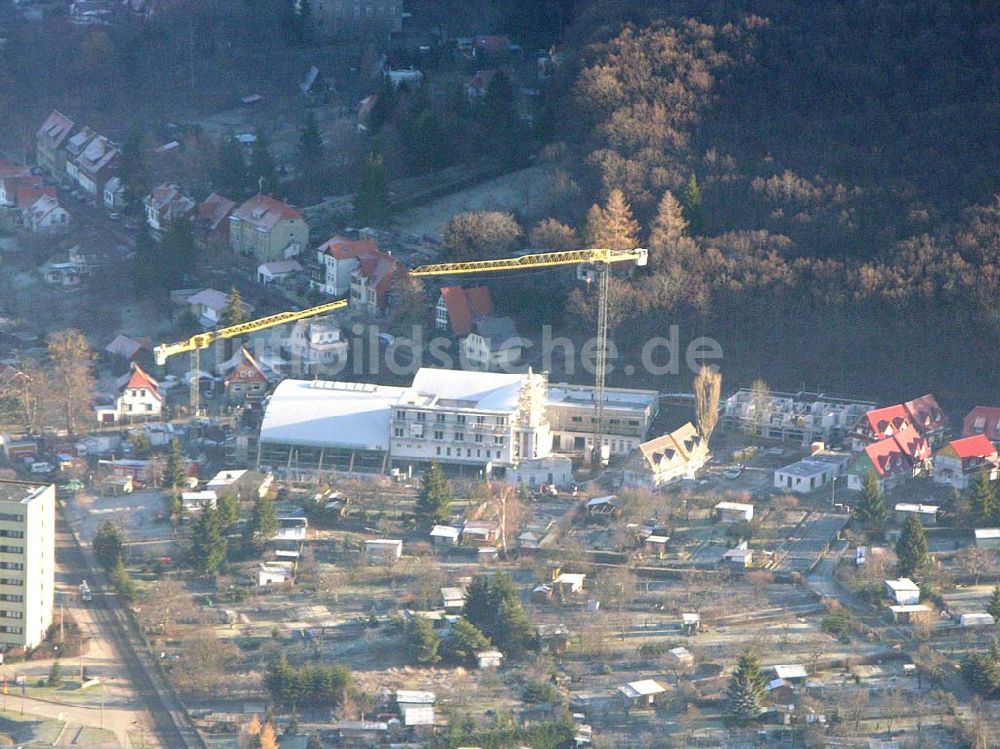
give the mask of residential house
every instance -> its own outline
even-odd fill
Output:
[[[818,451],[808,457],[786,466],[775,470],[773,488],[800,494],[809,493],[829,484],[835,479],[844,475],[851,457],[848,453],[828,451]]]
[[[114,176],[105,183],[103,193],[103,202],[105,207],[110,211],[118,211],[124,208],[126,204],[126,192],[125,187],[120,177]]]
[[[442,287],[435,309],[435,325],[440,330],[450,330],[457,337],[462,338],[473,332],[475,323],[485,317],[493,314],[494,308],[492,297],[488,287],[481,286],[468,288],[458,287]]]
[[[88,127],[84,127],[73,133],[64,143],[65,156],[63,161],[65,168],[65,177],[74,187],[78,186],[79,178],[79,167],[76,161],[90,142],[98,135]],[[53,175],[63,181],[63,175]]]
[[[164,399],[157,381],[145,372],[137,363],[133,362],[130,366],[130,373],[127,379],[120,388],[116,402],[119,419],[142,419],[159,418],[162,412]]]
[[[235,252],[254,257],[261,262],[286,259],[296,256],[309,245],[309,229],[300,212],[280,201],[259,193],[245,202],[230,214],[230,246]]]
[[[117,146],[104,136],[97,135],[88,142],[86,146],[75,160],[77,174],[76,180],[81,189],[99,200],[103,200],[104,186],[111,178],[120,156]]]
[[[415,89],[419,87],[424,80],[424,76],[422,72],[413,68],[396,70],[388,69],[384,70],[383,75],[391,84],[394,90],[404,84],[411,89]]]
[[[162,234],[169,226],[174,221],[187,218],[192,215],[196,207],[196,202],[188,196],[184,195],[176,185],[164,183],[154,188],[144,199],[146,222],[155,235]]]
[[[379,252],[362,258],[359,267],[352,272],[350,291],[351,307],[367,317],[372,318],[384,315],[387,311],[390,295],[397,280],[406,274],[404,268],[397,260],[387,253]]]
[[[852,459],[847,469],[849,489],[860,491],[868,474],[874,472],[879,489],[883,492],[893,488],[922,471],[930,456],[930,448],[926,440],[911,426],[900,430],[893,435],[873,444],[868,445]]]
[[[390,539],[374,539],[364,541],[364,548],[366,560],[370,564],[387,563],[391,563],[397,560],[401,557],[403,544],[402,540]]]
[[[1000,407],[976,406],[966,415],[963,421],[962,437],[968,437],[976,435],[984,435],[995,444],[1000,445]]]
[[[43,196],[48,196],[58,202],[58,191],[56,187],[52,186],[47,186],[37,187],[30,186],[19,188],[15,196],[15,206],[22,215],[22,222],[27,224],[28,213],[36,201]]]
[[[805,447],[818,440],[828,444],[835,444],[852,429],[860,417],[876,405],[872,402],[832,397],[822,394],[806,392],[791,393],[777,392],[758,392],[745,387],[725,400],[720,422],[724,429],[735,430],[769,439],[797,442]]]
[[[28,166],[0,165],[0,205],[11,206],[15,205],[18,191],[23,188],[32,187],[40,187],[44,184],[40,176],[32,175]]]
[[[332,236],[316,250],[319,272],[312,282],[314,286],[329,296],[344,297],[350,292],[351,282],[351,274],[360,267],[361,259],[379,253],[377,243],[371,238],[352,240],[339,236]]]
[[[292,371],[296,374],[311,374],[322,370],[337,371],[346,361],[349,346],[348,341],[342,339],[340,327],[335,317],[321,317],[297,321],[292,329],[288,342],[289,353],[292,359]]]
[[[70,214],[59,204],[58,199],[48,194],[44,194],[36,200],[24,214],[25,218],[25,225],[34,233],[43,233],[64,231],[69,228],[70,220]]]
[[[522,353],[522,340],[518,335],[512,319],[508,317],[498,317],[490,315],[479,318],[474,324],[475,330],[461,341],[460,355],[463,367],[482,370],[500,370],[507,371],[517,363]]]
[[[623,484],[632,487],[644,487],[654,489],[681,478],[693,478],[710,458],[708,446],[692,423],[688,422],[672,432],[649,441],[641,443],[628,459],[623,469]]]
[[[884,589],[886,596],[901,605],[919,604],[920,594],[919,586],[908,578],[899,578],[897,579],[884,581]]]
[[[716,504],[713,509],[716,516],[721,523],[727,524],[747,522],[752,521],[754,513],[754,504],[723,501]]]
[[[860,452],[870,445],[882,441],[895,435],[916,430],[905,407],[901,404],[870,410],[858,419],[850,436],[853,451]]]
[[[246,348],[242,347],[239,351],[237,361],[231,370],[225,375],[224,382],[225,397],[228,402],[233,403],[260,402],[266,396],[268,388],[268,381],[259,364]]]
[[[75,127],[74,122],[57,110],[53,110],[36,133],[36,161],[39,166],[54,176],[59,177],[65,173],[66,161],[66,152],[63,147]]]
[[[151,339],[147,337],[135,338],[122,334],[118,334],[105,348],[105,352],[113,356],[119,356],[128,361],[135,359],[143,350],[152,353],[153,345]]]
[[[295,260],[279,260],[277,261],[271,261],[258,265],[257,270],[257,281],[262,285],[269,285],[275,283],[280,283],[289,279],[293,278],[302,272],[303,268],[299,262]]]
[[[927,394],[903,404],[912,424],[919,430],[932,448],[937,446],[943,441],[947,426],[947,418],[932,394]]]
[[[933,480],[937,483],[949,485],[959,491],[964,491],[979,473],[986,472],[991,480],[996,480],[1000,475],[1000,456],[996,447],[983,432],[951,441],[933,456]]]
[[[236,208],[235,202],[217,193],[212,193],[204,202],[198,205],[195,226],[198,237],[207,244],[218,244],[224,246],[230,246],[230,217]]]
[[[222,324],[224,313],[229,303],[229,295],[214,289],[204,289],[194,294],[186,300],[193,316],[207,329],[213,329]],[[252,317],[253,309],[252,304],[242,301],[244,317],[248,318]]]

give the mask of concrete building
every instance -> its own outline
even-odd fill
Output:
[[[935,505],[930,505],[907,503],[897,503],[894,507],[894,515],[896,522],[901,524],[905,522],[910,515],[916,515],[924,527],[936,526],[939,507]]]
[[[42,642],[53,618],[54,584],[55,508],[55,486],[16,481],[0,481],[0,535],[4,539],[0,549],[0,647],[35,647]]]
[[[547,414],[552,436],[552,449],[556,452],[589,456],[593,450],[594,414],[594,386],[557,383],[548,385],[547,398]],[[629,454],[645,440],[652,422],[658,411],[658,392],[650,390],[607,388],[605,392],[604,415],[604,443],[612,456],[624,456]]]
[[[775,471],[773,484],[775,488],[799,494],[809,493],[829,484],[836,478],[844,475],[851,456],[847,453],[821,451]]]
[[[919,587],[909,578],[899,578],[894,580],[888,580],[884,581],[884,588],[886,596],[900,605],[910,605],[919,603],[920,595]]]
[[[375,34],[387,36],[402,29],[404,13],[403,8],[403,0],[311,0],[310,13],[317,34],[324,37],[345,38],[357,38]]]
[[[735,430],[769,439],[797,442],[805,447],[818,440],[827,444],[836,443],[848,433],[862,415],[876,405],[872,402],[831,397],[820,393],[800,392],[796,393],[772,392],[757,393],[750,389],[742,389],[725,400],[721,420],[723,429]]]
[[[296,256],[309,245],[309,229],[301,214],[289,205],[263,194],[258,194],[245,202],[230,215],[229,237],[231,249],[241,254],[254,257],[260,262],[287,259]]]

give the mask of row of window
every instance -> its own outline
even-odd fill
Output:
[[[438,412],[435,416],[435,423],[447,423],[447,414]],[[463,414],[455,414],[455,423],[460,424],[467,424],[467,415]],[[497,416],[494,423],[498,426],[507,426],[507,416]],[[415,417],[418,422],[426,422],[427,412],[416,412]],[[404,421],[407,419],[407,412],[402,410],[398,410],[396,416],[397,420]],[[486,417],[481,415],[474,416],[474,423],[482,425],[486,423]]]
[[[21,579],[13,578],[0,578],[0,585],[20,586],[25,582]]]
[[[452,447],[444,448],[444,454],[440,445],[435,448],[437,456],[453,457]],[[462,448],[456,447],[454,450],[454,457],[462,458]],[[483,449],[475,449],[475,458],[483,458]],[[493,451],[487,449],[485,452],[485,458],[489,460],[493,458]],[[465,457],[469,458],[473,457],[472,452],[472,448],[465,448]],[[501,458],[501,452],[496,450],[496,457]]]
[[[24,564],[17,562],[10,562],[0,561],[0,569],[19,570],[24,570]]]
[[[613,426],[617,426],[622,424],[622,419],[617,418],[606,419],[606,423]],[[640,421],[635,419],[629,419],[626,423],[630,426],[640,426]],[[584,417],[580,416],[571,416],[571,422],[576,423],[582,423]],[[593,417],[589,418],[590,423],[595,423],[596,419]]]
[[[24,515],[17,513],[0,513],[0,521],[19,522],[24,522]]]
[[[23,595],[17,594],[0,594],[0,601],[19,602],[23,602],[24,598]]]
[[[501,446],[505,444],[505,436],[496,434],[493,438],[493,445]],[[433,433],[433,440],[442,441],[446,438],[443,430],[435,430]],[[406,437],[405,429],[401,427],[394,427],[394,436],[398,438],[402,438]],[[453,441],[458,442],[465,442],[465,434],[461,432],[456,432],[453,436]],[[482,444],[484,441],[484,436],[478,433],[473,435],[475,444]],[[413,437],[418,438],[415,434]]]
[[[16,546],[0,545],[0,553],[9,553],[22,554],[25,549],[21,546]]]
[[[0,625],[0,633],[13,634],[23,634],[23,629],[24,628],[10,625]]]
[[[0,618],[20,619],[24,619],[24,612],[20,611],[16,611],[0,609]]]
[[[0,537],[11,538],[24,538],[24,532],[15,530],[6,530],[0,529]]]

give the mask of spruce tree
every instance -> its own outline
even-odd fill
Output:
[[[993,590],[990,598],[985,610],[995,618],[996,622],[1000,623],[1000,585],[996,585]]]
[[[977,473],[966,492],[966,496],[977,519],[984,523],[994,523],[1000,521],[1000,501],[995,483],[991,481],[987,471],[983,470]]]
[[[175,495],[182,486],[183,487],[187,476],[186,465],[181,450],[179,441],[176,438],[171,441],[167,457],[164,475],[164,487],[170,489]]]
[[[257,191],[274,197],[280,189],[279,179],[274,159],[270,151],[268,139],[262,134],[257,132],[257,138],[253,145],[251,156],[250,171],[251,180]]]
[[[140,204],[149,191],[149,171],[146,163],[144,149],[145,136],[140,126],[135,125],[130,130],[122,146],[118,171],[118,175],[124,189],[124,199],[127,207],[132,207]]]
[[[197,250],[195,244],[192,224],[188,218],[179,217],[170,221],[163,238],[161,263],[165,270],[163,278],[168,287],[175,287],[183,283],[185,270],[193,269],[196,264]]]
[[[249,178],[241,144],[232,135],[222,138],[220,143],[218,161],[213,180],[216,190],[222,194],[238,202],[244,199],[249,193]]]
[[[511,656],[523,653],[531,646],[533,635],[532,625],[519,600],[504,600],[498,607],[492,640],[498,649],[506,655]]]
[[[202,506],[200,517],[194,527],[192,535],[191,560],[195,570],[202,574],[212,574],[218,571],[226,559],[227,549],[227,542],[222,532],[222,527],[217,509],[210,502],[205,502]]]
[[[897,572],[900,577],[911,577],[918,573],[926,567],[928,560],[928,545],[924,529],[918,517],[911,513],[905,522],[902,533],[896,545],[897,562]]]
[[[434,525],[446,522],[450,516],[450,504],[451,496],[449,484],[442,470],[437,462],[433,462],[422,478],[422,487],[415,504],[415,513],[418,524],[425,528],[429,528]]]
[[[53,661],[47,680],[47,687],[57,687],[61,686],[63,681],[61,667],[59,660],[57,659]]]
[[[431,621],[423,616],[415,616],[408,625],[408,636],[410,648],[416,662],[423,665],[431,665],[440,661],[439,648],[441,643]]]
[[[317,187],[316,182],[324,158],[322,136],[314,113],[310,110],[306,116],[304,127],[301,133],[296,156],[296,166],[298,175],[306,187],[310,189]]]
[[[93,542],[93,549],[98,563],[106,570],[111,570],[121,561],[123,554],[123,544],[119,530],[110,518],[105,518],[98,529]]]
[[[748,648],[740,656],[727,691],[728,704],[727,711],[732,718],[741,723],[746,723],[757,719],[760,715],[765,694],[765,678],[761,672],[758,657]]]
[[[865,476],[862,488],[862,496],[854,511],[854,517],[867,528],[879,528],[886,518],[887,513],[881,491],[880,491],[874,471],[869,471]]]
[[[681,193],[681,203],[683,207],[684,215],[692,235],[699,235],[703,232],[702,202],[701,189],[696,176],[693,172]]]
[[[486,649],[491,645],[489,639],[467,619],[461,618],[453,626],[448,635],[441,644],[441,655],[447,660],[455,664],[468,665],[474,663],[476,652]]]
[[[488,637],[492,631],[495,607],[491,594],[489,577],[482,575],[476,575],[472,580],[466,590],[462,615],[470,623]]]
[[[255,500],[249,521],[246,525],[245,530],[244,542],[250,549],[259,550],[277,533],[278,523],[275,509],[269,497],[260,497]]]
[[[374,148],[366,160],[363,166],[361,178],[355,195],[354,206],[355,216],[358,222],[365,226],[378,226],[384,224],[388,221],[390,214],[388,171],[381,156]]]
[[[239,519],[239,508],[237,500],[235,496],[232,492],[225,492],[217,499],[217,506],[221,525],[224,531],[228,531],[235,526]]]

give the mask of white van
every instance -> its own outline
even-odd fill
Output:
[[[35,474],[47,474],[54,471],[54,466],[48,462],[35,462],[31,464],[30,471]]]

